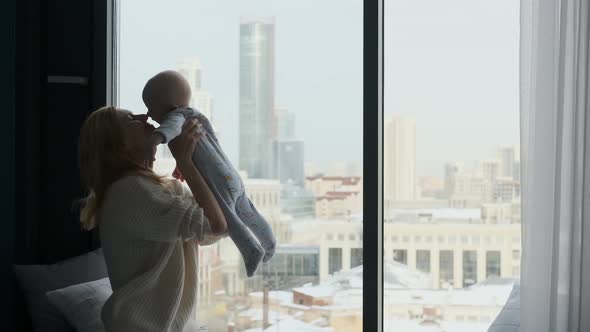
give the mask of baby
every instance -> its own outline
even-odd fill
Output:
[[[227,220],[229,235],[241,253],[245,264],[247,275],[252,276],[261,262],[266,262],[273,256],[276,243],[271,227],[265,219],[256,209],[245,193],[243,183],[237,172],[221,149],[208,119],[197,110],[189,107],[191,92],[189,84],[182,75],[174,71],[162,71],[147,81],[142,93],[142,98],[148,110],[147,115],[161,125],[153,132],[148,142],[147,150],[150,155],[148,160],[153,160],[157,146],[169,142],[181,133],[184,122],[189,119],[197,119],[204,129],[202,137],[195,147],[192,159],[194,164],[201,173],[214,194]],[[179,174],[176,169],[174,173]]]

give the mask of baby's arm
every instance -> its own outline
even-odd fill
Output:
[[[154,130],[153,137],[155,134],[159,134],[163,140],[159,144],[168,143],[177,136],[181,134],[183,125],[184,125],[186,118],[181,112],[177,111],[172,111],[167,114],[162,122],[158,128]]]
[[[151,165],[154,160],[158,145],[170,142],[171,140],[180,135],[185,119],[184,115],[179,112],[173,111],[168,113],[158,128],[153,131],[146,144],[146,161],[148,161],[148,165]]]

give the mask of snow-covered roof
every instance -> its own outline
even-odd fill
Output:
[[[405,304],[428,305],[476,306],[489,306],[502,307],[506,302],[514,285],[514,280],[506,279],[504,281],[495,283],[487,282],[474,285],[468,288],[445,290],[415,289],[386,289],[384,299],[385,305]]]
[[[243,317],[248,318],[252,321],[261,321],[263,318],[263,310],[259,308],[251,308],[246,310],[239,313],[237,317]],[[269,322],[273,322],[277,320],[282,320],[287,319],[292,317],[286,314],[271,310],[268,310],[268,316]]]
[[[292,303],[293,301],[293,296],[292,292],[286,291],[269,291],[269,299],[277,301],[281,303],[282,304]],[[262,298],[263,296],[263,292],[253,292],[248,294],[252,298]]]
[[[302,321],[290,318],[292,319],[287,319],[279,321],[275,323],[263,331],[266,332],[293,331],[302,332],[330,332],[335,331],[329,327],[320,327],[309,324]]]
[[[331,297],[339,290],[338,287],[328,284],[319,284],[321,285],[302,287],[294,288],[293,291],[316,298],[322,298]]]
[[[422,272],[410,269],[407,265],[396,262],[393,262],[384,264],[384,289],[423,289],[431,287],[432,283],[430,275]]]
[[[384,325],[384,331],[393,331],[416,332],[486,332],[491,324],[491,322],[487,323],[479,322],[466,322],[442,321],[434,323],[422,324],[418,321],[414,320],[402,320],[388,319],[386,318],[383,323]]]
[[[352,297],[362,298],[363,276],[363,267],[362,265],[346,271],[342,271],[334,274],[318,285],[306,285],[292,290],[310,296],[320,298],[332,297],[333,301],[333,306],[350,306]],[[414,271],[403,264],[395,262],[384,264],[384,277],[385,289],[424,289],[430,287],[432,283],[429,275],[418,271]]]
[[[427,217],[433,221],[442,220],[451,220],[460,222],[463,221],[476,221],[481,219],[481,209],[477,208],[437,208],[435,209],[393,209],[387,212],[392,216],[388,219],[395,221],[411,221],[409,217],[413,217],[418,218],[423,217]]]

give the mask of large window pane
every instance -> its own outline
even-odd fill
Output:
[[[394,249],[393,253],[394,257],[394,261],[402,264],[406,265],[408,264],[407,251],[408,250],[398,249]]]
[[[428,250],[417,250],[416,255],[416,269],[423,272],[428,273],[430,273],[430,251]]]
[[[452,287],[454,283],[454,255],[453,251],[448,250],[440,251],[440,256],[439,271],[440,269],[439,285],[443,288]]]
[[[463,251],[463,279],[462,283],[463,287],[469,287],[477,282],[477,251]]]
[[[239,172],[251,201],[270,223],[278,242],[275,255],[268,263],[262,264],[253,277],[247,279],[240,254],[229,237],[214,245],[200,248],[197,318],[208,325],[208,331],[228,331],[228,325],[233,324],[234,331],[269,328],[284,331],[297,331],[327,328],[336,331],[358,331],[362,330],[363,198],[362,160],[363,152],[363,1],[270,1],[266,0],[196,1],[120,0],[119,106],[137,113],[146,113],[141,94],[145,82],[159,71],[170,69],[178,70],[190,83],[192,94],[191,104],[210,119],[222,149]],[[175,162],[166,146],[160,146],[154,171],[170,177]]]
[[[485,331],[502,308],[520,271],[521,236],[520,229],[519,84],[519,1],[460,0],[438,1],[391,0],[384,2],[384,102],[383,145],[384,171],[384,251],[385,277],[384,300],[384,330],[398,331]],[[407,280],[395,289],[387,285],[400,280]]]
[[[486,254],[486,278],[495,277],[499,277],[502,275],[501,272],[501,252],[499,251],[488,251]]]
[[[329,274],[332,274],[341,270],[342,268],[342,248],[329,248]]]

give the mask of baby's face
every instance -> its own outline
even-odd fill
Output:
[[[165,115],[169,110],[166,109],[162,107],[149,107],[148,105],[148,108],[147,115],[152,119],[159,124],[163,121]]]

